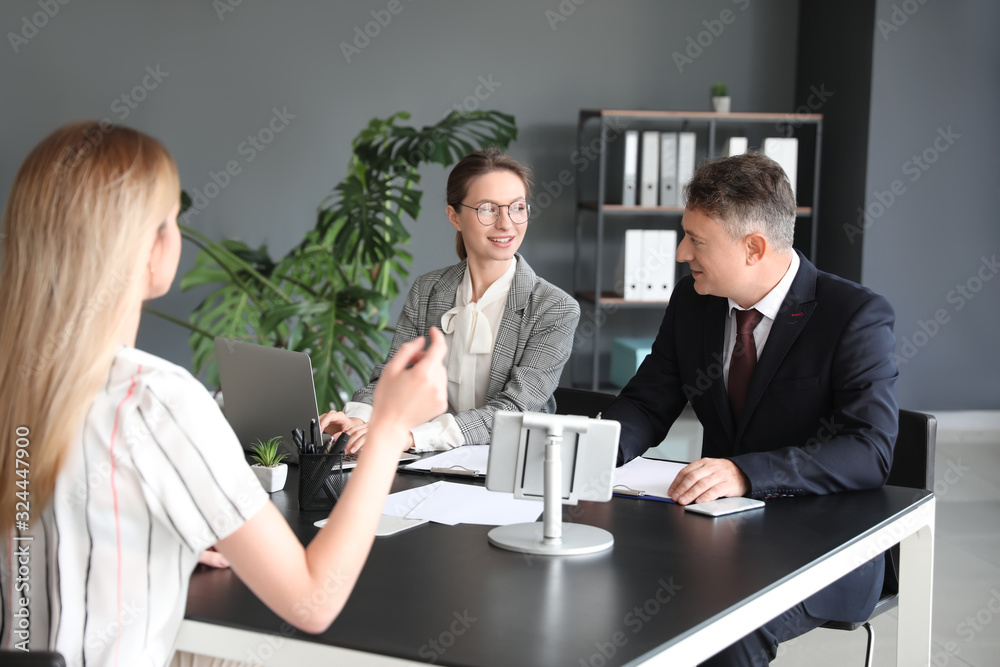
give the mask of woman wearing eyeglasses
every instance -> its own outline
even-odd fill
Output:
[[[396,327],[389,358],[404,343],[439,326],[447,338],[448,412],[410,431],[410,446],[415,452],[448,449],[467,444],[487,444],[490,440],[493,413],[498,410],[553,412],[556,405],[552,396],[570,354],[580,313],[578,303],[566,293],[537,276],[518,251],[528,228],[530,183],[529,171],[514,159],[492,148],[465,156],[451,171],[446,191],[448,220],[457,231],[456,247],[461,263],[420,276],[411,289]],[[346,451],[353,452],[365,445],[374,389],[385,365],[377,366],[368,385],[357,392],[342,412],[327,412],[320,421],[325,430],[335,436],[345,430],[351,437]]]

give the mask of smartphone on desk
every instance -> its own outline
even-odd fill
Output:
[[[687,505],[683,508],[687,511],[706,515],[716,517],[749,510],[762,508],[766,505],[762,500],[742,497],[728,497],[706,502]]]

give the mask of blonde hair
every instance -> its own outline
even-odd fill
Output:
[[[159,142],[135,130],[90,121],[66,125],[45,138],[26,158],[15,179],[4,210],[0,275],[0,360],[0,532],[6,535],[15,522],[16,492],[30,491],[31,517],[38,517],[53,496],[57,477],[97,392],[106,380],[117,344],[138,313],[146,289],[149,254],[158,229],[179,196],[179,182],[173,158]],[[27,466],[16,466],[17,449],[27,449]],[[17,487],[18,470],[27,470],[27,484]]]

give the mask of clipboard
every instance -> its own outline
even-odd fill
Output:
[[[678,472],[685,467],[687,463],[640,457],[614,470],[614,479],[613,496],[633,498],[663,502],[673,502],[666,493],[673,482]]]
[[[406,472],[477,478],[482,478],[486,476],[489,453],[489,445],[466,445],[415,461],[399,468]]]

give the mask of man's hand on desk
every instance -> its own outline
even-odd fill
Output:
[[[727,459],[702,458],[689,464],[680,471],[668,491],[670,498],[681,505],[710,501],[722,497],[741,497],[749,490],[749,482],[737,465]]]

